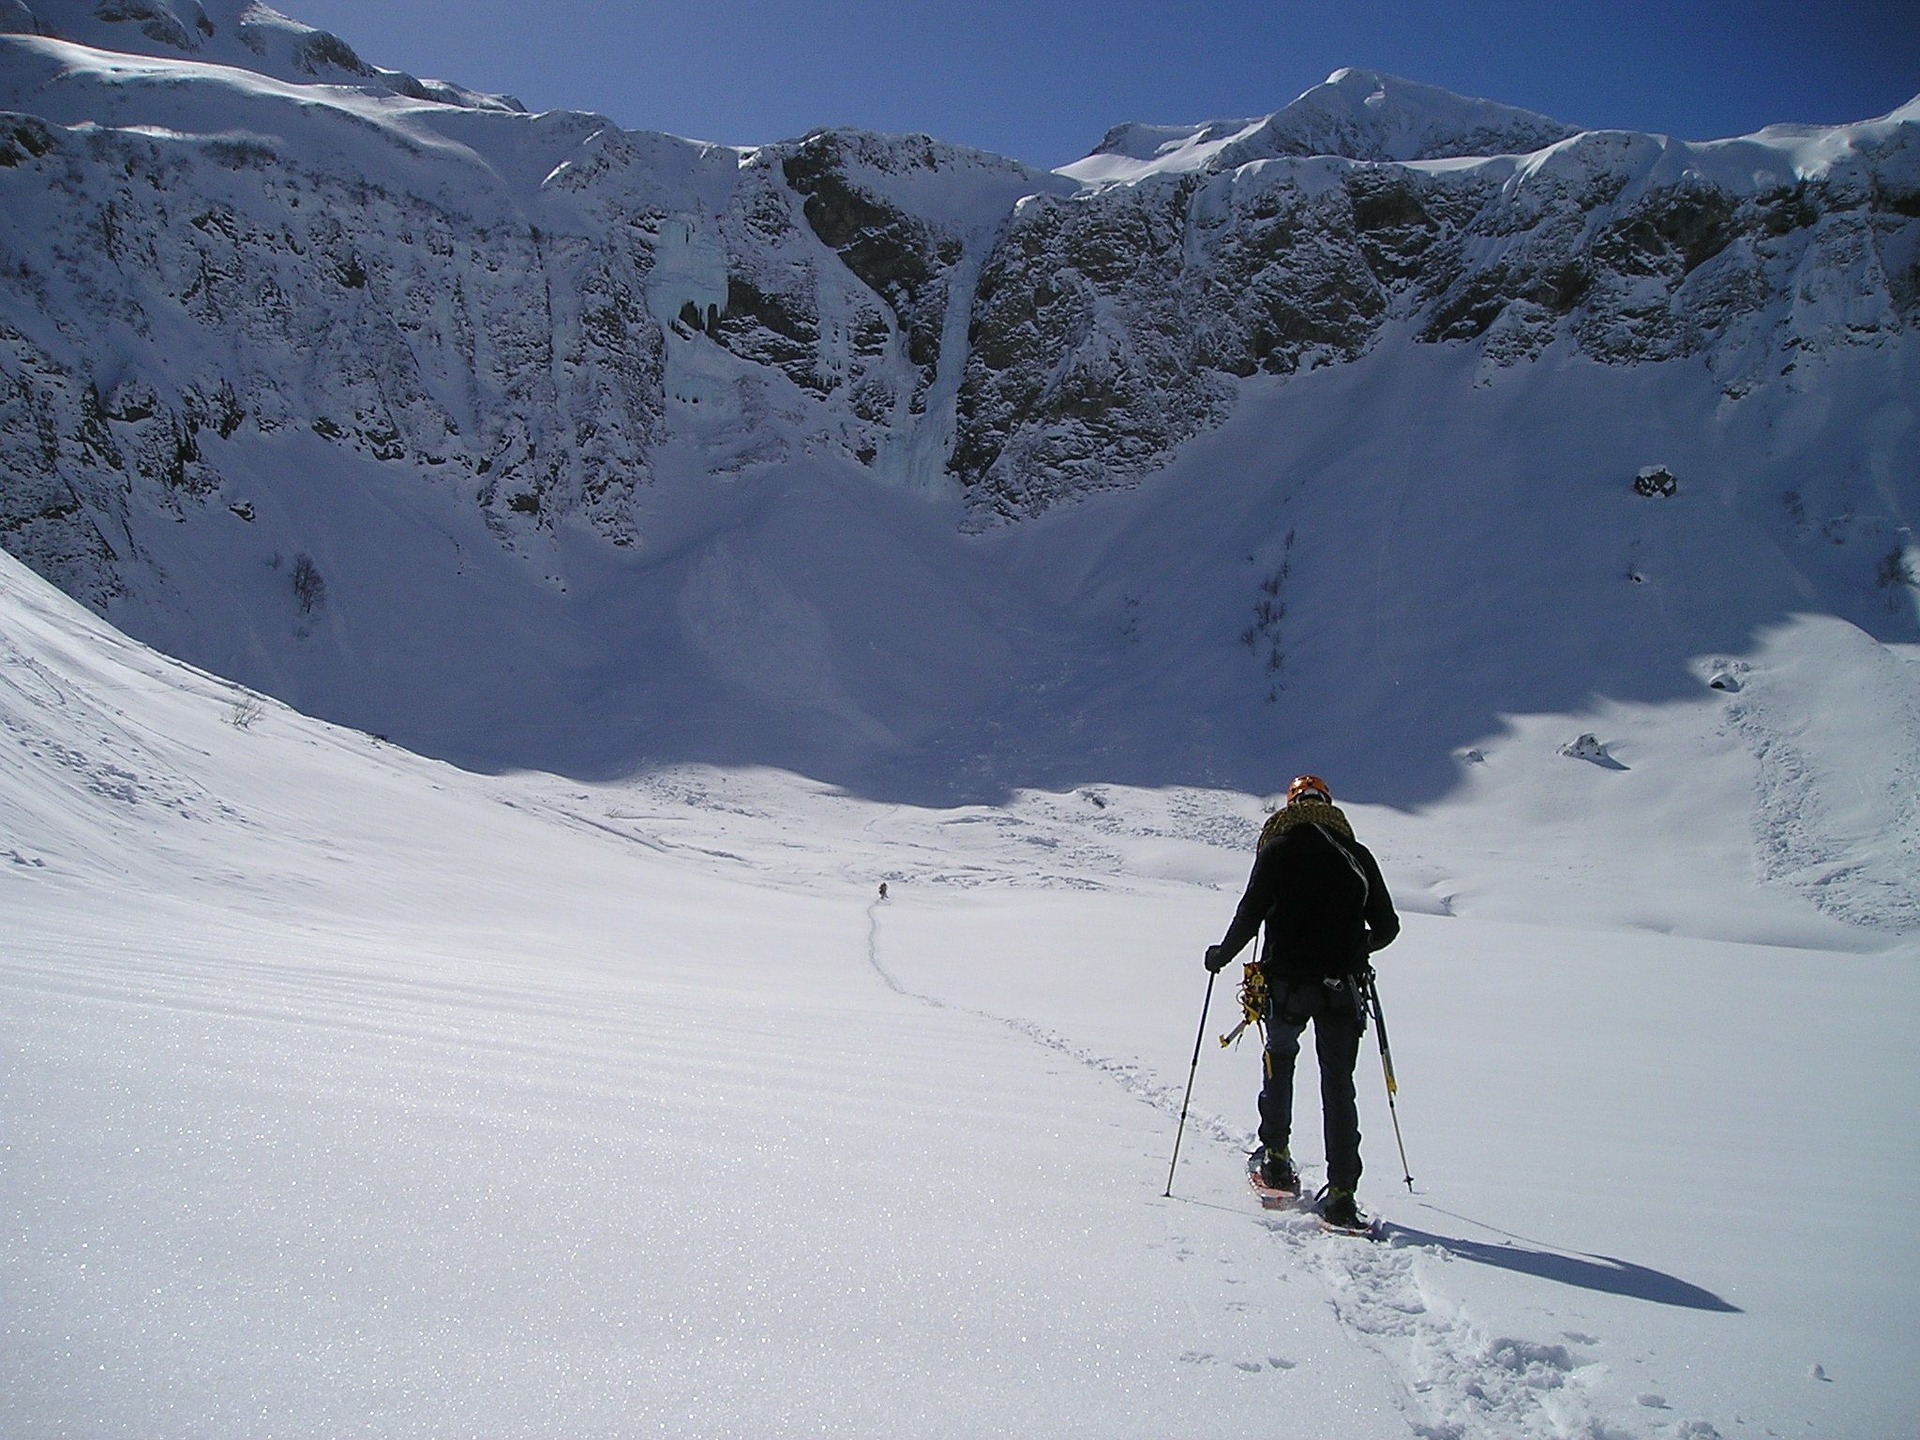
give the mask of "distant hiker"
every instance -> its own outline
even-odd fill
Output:
[[[1284,807],[1269,817],[1259,837],[1258,853],[1244,894],[1223,940],[1205,952],[1209,972],[1222,970],[1266,924],[1265,949],[1257,964],[1265,983],[1265,1079],[1259,1102],[1261,1147],[1253,1165],[1261,1183],[1275,1190],[1298,1192],[1300,1180],[1289,1154],[1294,1072],[1302,1031],[1312,1021],[1320,1075],[1328,1176],[1320,1211],[1328,1223],[1348,1228],[1363,1225],[1354,1196],[1362,1170],[1354,1074],[1367,1014],[1363,994],[1371,953],[1393,941],[1401,927],[1375,858],[1356,838],[1324,781],[1306,774],[1291,782]]]
[[[884,902],[888,897],[888,884],[884,881],[879,884],[879,899]]]

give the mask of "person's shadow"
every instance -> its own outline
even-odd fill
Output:
[[[1518,1243],[1522,1236],[1496,1243],[1439,1235],[1391,1222],[1385,1226],[1390,1239],[1397,1243],[1434,1246],[1462,1259],[1530,1275],[1568,1285],[1672,1306],[1723,1313],[1742,1313],[1739,1308],[1710,1291],[1664,1272],[1609,1256],[1572,1253],[1534,1247],[1537,1242]],[[1452,1217],[1478,1224],[1464,1215]]]

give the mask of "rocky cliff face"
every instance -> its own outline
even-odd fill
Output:
[[[225,60],[252,55],[246,25],[224,26],[193,4],[38,4],[4,38],[9,113],[0,122],[0,272],[6,276],[0,315],[0,532],[9,548],[97,606],[121,591],[150,517],[245,502],[240,451],[276,436],[302,432],[479,506],[500,538],[580,522],[618,546],[636,537],[635,499],[670,450],[682,467],[720,474],[822,445],[908,484],[939,485],[950,444],[971,277],[998,221],[1020,196],[1072,183],[926,139],[827,133],[749,152],[621,131],[595,116],[561,113],[535,117],[461,93],[448,100],[337,54],[324,88],[262,74],[299,71],[320,41],[289,21],[293,58],[253,70],[197,64],[225,38]],[[73,32],[163,56],[144,62],[53,38]]]
[[[1920,311],[1920,111],[1853,128],[1692,145],[1641,135],[1576,132],[1545,118],[1362,72],[1343,72],[1272,117],[1183,129],[1120,128],[1088,159],[1054,176],[928,139],[830,131],[750,152],[622,131],[594,115],[520,113],[512,102],[367,67],[340,41],[236,0],[4,0],[0,15],[0,292],[0,542],[78,596],[105,607],[143,564],[151,527],[213,512],[252,522],[247,478],[285,436],[304,435],[482,513],[501,544],[576,525],[622,547],[642,534],[645,489],[660,470],[731,474],[805,450],[843,453],[896,485],[961,491],[977,524],[1021,518],[1094,490],[1131,485],[1234,410],[1244,381],[1350,362],[1380,344],[1473,347],[1484,384],[1554,348],[1612,367],[1704,356],[1728,397],[1832,349],[1908,345]]]
[[[1009,517],[1033,512],[1086,489],[1131,483],[1233,405],[1231,378],[1348,362],[1378,343],[1473,345],[1485,359],[1485,377],[1538,358],[1557,341],[1604,365],[1634,365],[1704,354],[1731,397],[1810,352],[1901,342],[1920,316],[1920,109],[1843,132],[1784,131],[1703,146],[1623,133],[1573,133],[1550,122],[1360,72],[1344,72],[1275,118],[1182,131],[1115,131],[1106,150],[1068,169],[1090,188],[1021,206],[987,260],[976,306],[953,470],[981,507]]]

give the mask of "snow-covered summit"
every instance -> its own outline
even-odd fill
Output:
[[[525,107],[510,97],[485,94],[437,80],[425,80],[367,63],[340,37],[294,20],[257,0],[0,0],[0,34],[34,34],[124,54],[224,65],[295,83],[321,82],[378,87],[411,98],[467,108],[519,111]]]
[[[1122,182],[1157,174],[1229,169],[1257,160],[1285,156],[1329,156],[1366,161],[1408,161],[1530,153],[1579,133],[1576,128],[1539,114],[1369,70],[1348,68],[1339,70],[1276,113],[1252,119],[1218,120],[1195,126],[1122,125],[1109,132],[1093,154],[1059,171],[1086,184]]]

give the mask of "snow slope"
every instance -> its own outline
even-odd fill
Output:
[[[1349,1243],[1255,1208],[1239,1180],[1258,1056],[1204,1045],[1180,1173],[1161,1193],[1203,988],[1196,957],[1229,913],[1261,802],[1231,791],[1104,786],[949,811],[869,802],[778,772],[686,767],[620,783],[477,777],[309,719],[131,642],[0,556],[0,1105],[11,1118],[0,1165],[0,1428],[13,1435],[479,1434],[1230,1435],[1299,1429],[1365,1436],[1896,1435],[1920,1401],[1906,1353],[1916,1314],[1912,1149],[1901,1144],[1920,956],[1661,937],[1635,928],[1636,896],[1555,926],[1439,916],[1409,858],[1420,837],[1393,811],[1355,807],[1410,915],[1405,938],[1382,959],[1415,1193],[1403,1190],[1377,1084],[1362,1085],[1371,1199],[1393,1228],[1389,1245]],[[1532,859],[1488,851],[1482,874],[1525,890]],[[1298,1151],[1313,1173],[1320,1152],[1306,1111]],[[1231,1020],[1222,986],[1207,1031]]]
[[[0,28],[7,32],[37,34],[123,54],[208,64],[256,72],[295,84],[327,83],[359,86],[441,104],[481,109],[519,111],[524,108],[509,97],[486,95],[435,80],[424,80],[368,64],[342,38],[295,20],[256,0],[50,0],[5,0],[0,6]]]

